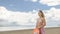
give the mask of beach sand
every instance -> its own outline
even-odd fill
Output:
[[[0,34],[32,34],[33,29],[28,29],[24,30],[18,30],[10,31],[6,31],[0,32]],[[60,34],[60,27],[54,27],[50,28],[45,28],[45,30],[46,34]]]

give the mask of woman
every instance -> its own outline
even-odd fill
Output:
[[[36,28],[40,29],[39,30],[39,34],[45,34],[44,27],[46,24],[45,18],[43,13],[40,9],[38,13],[39,18],[37,19]]]

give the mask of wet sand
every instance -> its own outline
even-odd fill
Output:
[[[10,31],[6,31],[0,32],[0,34],[32,34],[33,29],[27,29],[23,30],[18,30]],[[45,30],[46,34],[60,34],[60,27],[54,27],[50,28],[45,28]]]

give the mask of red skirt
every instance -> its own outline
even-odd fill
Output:
[[[40,29],[36,28],[34,30],[33,28],[33,33],[31,34],[45,34],[45,32],[44,28],[38,28]]]
[[[40,34],[40,30],[37,28],[33,29],[33,30],[32,34]]]

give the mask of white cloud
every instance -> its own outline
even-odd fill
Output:
[[[46,10],[45,16],[46,16],[47,25],[54,26],[58,26],[60,23],[59,24],[60,20],[60,9],[57,9],[53,7],[49,10]]]
[[[37,2],[39,0],[24,0],[27,1]]]
[[[18,25],[26,25],[26,24],[31,22],[31,23],[35,23],[37,17],[37,14],[35,10],[33,10],[33,12],[29,12],[27,13],[27,12],[20,12],[20,11],[14,12],[14,11],[9,11],[5,7],[0,6],[0,19],[8,20],[9,22],[17,22]],[[35,13],[34,12],[35,12]],[[4,23],[5,23],[5,22]],[[7,24],[7,23],[6,23]]]
[[[30,0],[33,2],[37,2],[37,0]]]
[[[60,5],[60,0],[40,0],[39,2],[46,5],[51,6],[53,6]]]
[[[53,7],[51,9],[47,11],[46,16],[47,17],[51,17],[55,19],[60,19],[60,9],[57,9]]]
[[[4,24],[2,25],[7,24],[11,24],[12,22],[16,22],[16,24],[21,25],[31,25],[36,24],[36,20],[38,17],[36,10],[34,10],[30,12],[26,13],[28,12],[22,12],[18,11],[16,12],[12,11],[8,11],[5,7],[0,6],[0,19],[2,19],[7,20],[2,23],[0,23],[0,24]],[[47,25],[53,25],[55,22],[55,25],[59,23],[57,22],[60,22],[60,9],[57,9],[53,7],[49,10],[44,10],[46,11],[43,10],[44,13],[46,18],[47,24]],[[46,13],[45,14],[45,12],[46,12]],[[53,24],[51,24],[51,23],[52,23]]]

